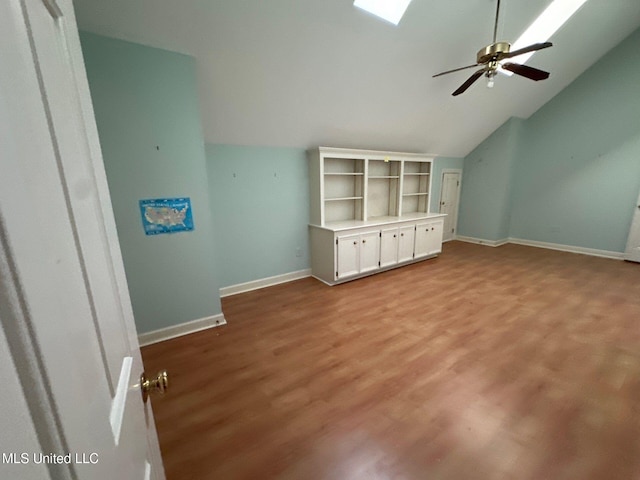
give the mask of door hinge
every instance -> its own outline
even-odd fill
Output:
[[[338,245],[338,240],[336,237],[336,245]]]
[[[380,231],[379,234],[380,239],[382,235]]]
[[[378,264],[379,268],[381,266],[381,262],[379,260]]]
[[[414,225],[414,231],[417,231],[417,225]]]
[[[56,2],[56,0],[43,0],[43,2],[46,8],[49,12],[52,17],[57,20],[61,17],[62,17],[63,13],[62,11]]]
[[[460,184],[459,180],[458,182],[457,180],[457,186],[461,185]]]
[[[338,271],[335,272],[336,277],[338,277]]]
[[[452,233],[454,233],[455,229],[452,228]]]

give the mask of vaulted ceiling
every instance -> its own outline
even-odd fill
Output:
[[[413,0],[397,28],[354,7],[350,0],[74,0],[79,27],[83,30],[195,56],[205,142],[247,145],[309,147],[320,145],[422,152],[448,156],[464,156],[511,116],[527,118],[633,31],[640,26],[640,0],[589,0],[551,39],[555,46],[537,53],[526,63],[551,72],[551,78],[539,83],[515,76],[499,76],[491,90],[480,80],[458,98],[450,95],[474,70],[433,78],[437,72],[475,63],[475,52],[491,42],[496,0]],[[502,0],[498,39],[514,42],[551,0]]]

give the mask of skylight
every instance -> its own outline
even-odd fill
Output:
[[[411,0],[355,0],[353,5],[396,25],[398,25],[408,6]]]
[[[544,42],[550,39],[557,30],[584,4],[588,0],[554,0],[537,18],[511,47],[511,52],[532,44],[537,43]],[[536,52],[531,52],[513,58],[508,60],[513,63],[523,64]],[[512,72],[501,70],[504,73],[510,76]]]

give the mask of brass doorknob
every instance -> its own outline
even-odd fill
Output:
[[[158,373],[156,378],[152,379],[148,379],[143,371],[140,378],[140,383],[143,401],[146,403],[148,397],[151,393],[158,392],[164,394],[167,389],[169,385],[168,378],[168,374],[166,370],[163,370]]]

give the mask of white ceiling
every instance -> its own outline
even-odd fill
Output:
[[[248,145],[310,147],[320,145],[419,152],[458,157],[464,156],[511,116],[527,118],[640,25],[640,0],[589,0],[551,40],[555,46],[535,54],[527,63],[551,72],[550,79],[538,83],[519,77],[498,76],[494,89],[487,89],[483,78],[458,98],[450,95],[474,70],[468,70],[433,79],[434,73],[474,63],[476,51],[491,42],[496,0],[413,0],[398,28],[352,6],[353,0],[74,0],[79,29],[195,56],[204,133],[206,142]],[[513,42],[551,0],[502,0],[498,39]]]

